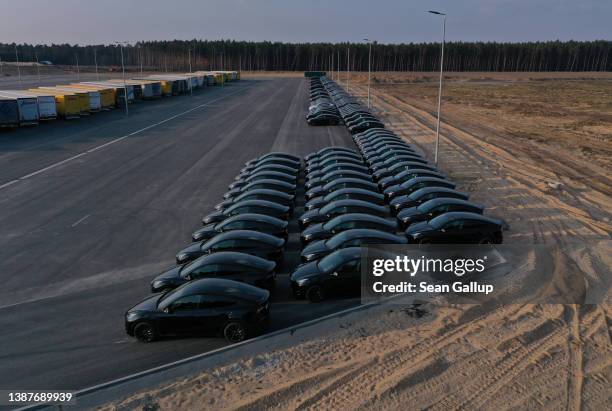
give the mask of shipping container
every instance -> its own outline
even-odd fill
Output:
[[[42,95],[37,94],[24,90],[2,90],[0,94],[7,97],[32,97],[37,99],[39,120],[43,121],[50,120],[55,120],[57,117],[57,110],[55,98],[52,94]]]
[[[134,86],[127,84],[125,86],[122,80],[120,83],[105,81],[93,81],[89,82],[83,82],[79,84],[81,84],[108,87],[115,89],[116,104],[119,106],[124,104],[124,99],[125,91],[127,88],[128,101],[127,99],[128,104],[133,103],[135,98],[134,90]]]
[[[126,79],[126,84],[133,86],[135,90],[135,95],[136,99],[140,99],[149,100],[161,97],[161,88],[159,84],[156,85],[156,82],[150,80],[134,79]],[[121,82],[124,80],[118,79],[111,79],[108,81],[115,82]],[[140,92],[138,91],[140,88]]]
[[[40,87],[37,89],[45,91],[53,91],[53,90],[65,93],[71,93],[76,95],[79,107],[80,116],[86,116],[90,115],[90,97],[87,91],[81,91],[67,88],[63,88],[57,86],[53,87]]]
[[[64,89],[68,91],[74,91],[86,93],[88,100],[88,111],[91,113],[99,112],[102,108],[101,99],[101,95],[99,91],[95,90],[86,90],[84,89],[80,90],[73,88],[67,87],[64,85],[55,86],[60,89]]]
[[[22,96],[3,96],[9,98],[13,98],[17,101],[17,105],[19,117],[19,126],[35,125],[39,124],[38,103],[37,97],[32,95],[30,96],[20,95]]]
[[[19,123],[19,113],[17,100],[14,98],[4,97],[0,96],[0,128],[11,128],[18,127]]]
[[[189,92],[189,80],[186,76],[182,75],[168,74],[161,74],[157,75],[152,75],[145,77],[137,78],[143,80],[152,80],[159,81],[163,80],[172,82],[172,95],[184,94]]]
[[[115,109],[117,97],[116,96],[117,92],[114,87],[106,86],[97,86],[88,84],[80,83],[74,83],[67,85],[61,87],[73,88],[77,90],[94,90],[100,92],[101,104],[101,109],[106,111],[107,110]]]
[[[79,99],[76,94],[58,90],[50,90],[30,89],[29,92],[39,95],[47,95],[51,94],[55,96],[56,108],[59,116],[68,119],[80,118],[80,104]]]

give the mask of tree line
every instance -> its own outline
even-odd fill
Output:
[[[227,40],[212,41],[202,40],[141,41],[123,46],[124,62],[127,66],[142,66],[149,70],[172,71],[205,70],[294,71],[317,70],[367,71],[369,45],[364,43],[304,43],[254,42]],[[450,71],[612,71],[612,41],[599,40],[595,41],[558,41],[509,43],[487,42],[450,42],[445,45],[445,70]],[[121,66],[121,46],[117,44],[84,46],[65,44],[37,45],[0,43],[0,58],[2,62],[14,62],[18,55],[19,61],[49,61],[60,65]],[[440,43],[382,44],[372,43],[372,71],[439,71]]]

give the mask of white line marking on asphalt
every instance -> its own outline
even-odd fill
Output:
[[[50,170],[86,155],[121,141],[127,138],[143,132],[168,122],[198,109],[209,106],[218,101],[222,100],[249,88],[251,86],[246,86],[231,93],[212,100],[177,114],[158,122],[133,132],[117,138],[98,146],[94,147],[76,155],[52,164],[48,166],[8,182],[0,185],[0,189],[3,189],[20,181],[28,179],[32,177]]]
[[[75,227],[85,220],[90,217],[90,214],[88,214],[86,215],[77,221],[73,224],[70,226],[74,228]]]

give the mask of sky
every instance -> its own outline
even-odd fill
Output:
[[[425,12],[431,9],[447,12],[447,40],[452,41],[496,41],[591,40],[599,39],[612,40],[612,0],[337,0],[71,0],[0,0],[0,42],[35,43],[105,44],[120,41],[188,39],[228,39],[257,41],[310,42],[359,42],[365,37],[384,43],[433,42],[441,38],[441,18]]]

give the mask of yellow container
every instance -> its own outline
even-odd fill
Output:
[[[108,87],[90,85],[78,83],[75,83],[61,87],[73,88],[77,90],[85,90],[87,91],[92,90],[100,92],[101,104],[103,110],[109,110],[115,108],[116,96],[116,89]]]
[[[89,96],[86,91],[81,92],[75,89],[74,95],[76,95],[78,101],[80,113],[81,116],[86,115],[90,115],[90,107]],[[50,91],[55,90],[61,91],[54,87],[40,87],[41,90]]]
[[[62,92],[55,90],[43,89],[45,90],[37,89],[30,89],[31,92],[43,95],[47,95],[51,94],[55,96],[57,111],[58,115],[66,119],[80,118],[80,105],[79,100],[76,94],[70,93]]]

